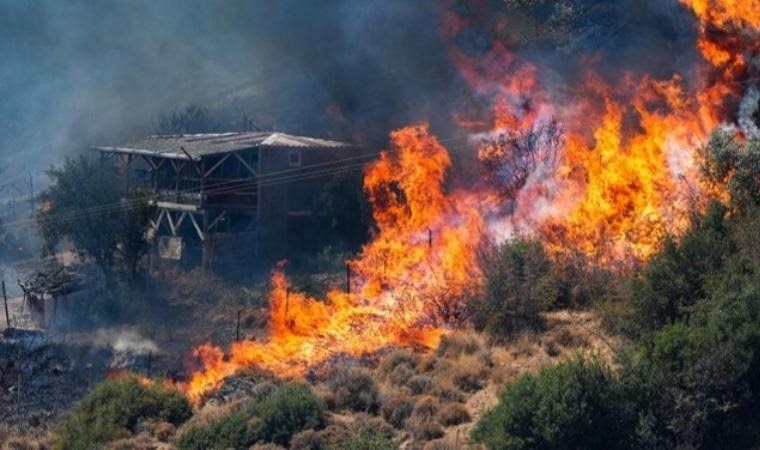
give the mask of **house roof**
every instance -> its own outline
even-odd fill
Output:
[[[112,146],[106,145],[93,147],[94,150],[110,153],[120,153],[143,154],[168,158],[199,160],[205,156],[227,153],[255,147],[317,149],[351,147],[350,143],[300,136],[296,136],[278,132],[232,132],[228,133],[200,134],[166,135],[153,135],[140,140],[124,144]]]

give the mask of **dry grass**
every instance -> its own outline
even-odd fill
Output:
[[[468,422],[471,420],[470,414],[465,406],[459,403],[454,403],[443,406],[438,412],[437,417],[438,422],[447,427],[458,425]]]
[[[336,368],[328,374],[326,384],[329,389],[329,394],[321,396],[331,410],[350,410],[358,412],[375,413],[379,410],[380,405],[378,388],[371,374],[367,369],[355,367],[349,368]]]

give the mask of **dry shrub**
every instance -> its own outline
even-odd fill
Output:
[[[405,421],[410,417],[414,410],[415,406],[413,399],[409,396],[403,393],[398,393],[398,394],[388,398],[382,405],[382,414],[384,419],[390,424],[396,428],[403,428]]]
[[[546,353],[551,357],[558,357],[561,353],[561,347],[556,343],[554,339],[548,338],[542,341],[543,347]]]
[[[454,442],[450,439],[444,438],[436,439],[428,442],[423,446],[423,450],[458,450],[462,448],[461,443]]]
[[[414,368],[409,366],[405,364],[400,364],[393,369],[390,373],[388,377],[389,381],[394,384],[398,386],[404,386],[415,374]]]
[[[440,405],[438,401],[435,397],[429,396],[421,396],[416,400],[413,413],[414,417],[421,419],[427,420],[433,418],[437,413]]]
[[[176,427],[170,423],[166,422],[160,422],[154,429],[153,434],[155,438],[162,442],[168,442],[170,438],[174,435],[176,431]]]
[[[329,448],[338,448],[339,444],[348,438],[351,432],[344,423],[334,423],[321,430],[308,429],[294,435],[291,440],[290,446],[290,450],[317,450]],[[388,427],[386,423],[385,427]]]
[[[7,435],[0,435],[0,449],[5,450],[46,450],[50,448],[47,444],[30,437]]]
[[[526,358],[530,357],[534,355],[536,351],[536,339],[534,335],[528,333],[524,333],[516,340],[515,340],[513,345],[511,345],[511,356],[514,358],[524,357]]]
[[[554,341],[559,345],[564,348],[574,348],[586,346],[588,345],[588,340],[583,336],[574,333],[564,327],[562,327],[553,332]]]
[[[383,358],[379,365],[379,371],[383,377],[389,377],[399,366],[405,366],[413,371],[418,365],[420,361],[420,357],[416,354],[412,353],[407,350],[402,349],[394,351]]]
[[[271,443],[257,443],[250,447],[250,450],[287,450],[286,447],[281,446],[277,444]]]
[[[452,381],[454,385],[464,392],[470,393],[478,391],[484,387],[489,375],[489,369],[484,363],[482,359],[476,355],[468,355],[459,359],[451,370],[450,375]]]
[[[465,406],[459,403],[453,403],[442,407],[439,411],[437,416],[438,422],[447,427],[461,424],[470,421],[471,418]]]
[[[465,397],[459,389],[455,386],[450,378],[438,378],[431,392],[431,394],[438,398],[443,403],[453,403],[465,401]]]
[[[407,385],[410,389],[414,395],[418,395],[423,394],[428,392],[432,389],[433,385],[433,380],[430,376],[424,375],[416,375],[409,379]]]
[[[470,355],[475,353],[483,348],[483,344],[478,336],[470,333],[454,333],[452,334],[443,336],[436,351],[436,356],[447,358],[456,358],[462,355]]]
[[[410,420],[408,423],[409,430],[414,438],[415,439],[421,441],[427,441],[443,437],[445,433],[442,426],[437,422],[433,420],[424,421]]]
[[[348,409],[361,412],[376,413],[380,406],[378,389],[376,384],[369,371],[365,369],[352,367],[353,368],[339,368],[332,371],[326,383],[333,392],[332,396],[326,398],[331,409],[341,410]]]
[[[151,437],[146,434],[140,434],[132,437],[120,439],[112,443],[106,447],[110,450],[154,450],[158,447],[156,441]]]
[[[290,449],[293,450],[320,450],[323,446],[320,432],[311,429],[307,429],[296,434],[291,438]]]

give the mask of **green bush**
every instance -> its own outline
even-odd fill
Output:
[[[665,242],[663,249],[650,260],[643,272],[633,283],[633,301],[639,312],[637,319],[643,332],[654,331],[665,325],[686,317],[705,296],[705,284],[714,273],[721,268],[726,258],[734,249],[727,222],[725,218],[726,209],[718,203],[713,203],[705,215],[693,217],[693,227],[678,241],[670,239]]]
[[[710,296],[688,322],[679,322],[665,327],[649,338],[642,340],[635,359],[623,374],[623,380],[630,390],[639,418],[638,439],[644,447],[722,448],[745,448],[757,443],[759,437],[755,425],[760,418],[756,405],[760,397],[760,275],[756,270],[747,272],[732,266],[714,281]]]
[[[261,440],[287,446],[293,434],[309,428],[318,429],[323,427],[325,423],[324,412],[324,406],[306,385],[286,385],[279,388],[261,401],[254,404],[252,408],[252,413],[260,419],[257,436]]]
[[[579,356],[569,361],[543,370],[537,375],[523,375],[502,394],[499,404],[480,419],[472,434],[474,440],[492,449],[610,449],[626,447],[629,425],[628,414],[625,413],[622,392],[618,383],[605,366],[597,360],[588,361]]]
[[[270,442],[285,446],[289,444],[291,437],[295,434],[306,429],[318,429],[323,427],[325,422],[323,405],[307,386],[297,385],[283,385],[259,401],[253,401],[238,410],[207,424],[192,426],[178,439],[177,446],[180,450],[235,449],[245,449],[259,441]]]
[[[196,425],[189,428],[181,435],[177,442],[177,449],[184,450],[235,449],[245,449],[256,441],[255,421],[249,424],[249,417],[246,410],[238,410],[204,425]]]
[[[475,304],[473,319],[476,328],[487,331],[498,337],[510,337],[527,328],[539,328],[542,324],[540,313],[556,303],[560,296],[560,287],[558,278],[553,274],[552,266],[541,244],[537,242],[519,240],[506,243],[485,254],[481,266],[485,279],[484,298]]]
[[[192,414],[192,408],[183,393],[157,384],[146,385],[135,377],[129,376],[116,380],[105,381],[94,388],[63,420],[58,430],[55,447],[59,449],[81,449],[102,448],[102,444],[134,432],[136,426],[141,420],[150,419],[167,422],[177,425],[189,419]]]

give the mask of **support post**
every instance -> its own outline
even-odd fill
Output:
[[[7,329],[10,329],[11,327],[7,302],[7,296],[6,291],[5,282],[3,279],[2,284],[2,289],[4,302],[6,321]]]
[[[236,334],[235,341],[238,342],[240,341],[240,322],[241,310],[239,310],[237,311],[236,330]]]
[[[429,248],[432,249],[432,229],[429,228],[428,231],[428,240]]]

